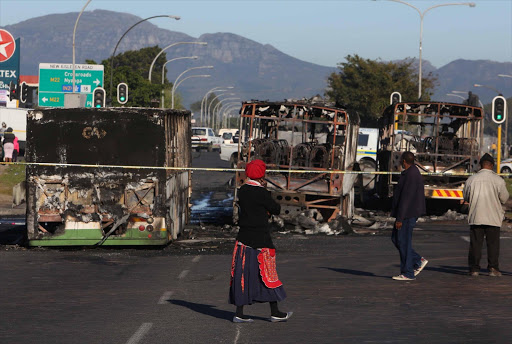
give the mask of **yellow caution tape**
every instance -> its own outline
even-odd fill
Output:
[[[177,171],[200,171],[223,172],[243,172],[245,169],[225,168],[210,168],[188,167],[173,167],[151,166],[136,166],[118,165],[80,164],[58,163],[45,163],[23,162],[0,162],[0,164],[9,165],[25,165],[48,166],[71,167],[96,168],[138,169],[166,170]],[[267,172],[276,173],[292,173],[296,174],[301,173],[332,174],[382,175],[398,175],[402,172],[378,171],[354,171],[332,170],[312,170],[282,169],[278,170],[268,169]],[[429,176],[470,176],[476,173],[451,173],[429,172],[421,172],[422,175]],[[512,177],[512,173],[500,173],[499,175],[506,177]]]

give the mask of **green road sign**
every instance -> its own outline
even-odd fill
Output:
[[[42,95],[40,91],[39,96],[39,106],[46,107],[64,107],[64,94],[66,93],[58,92],[43,92]],[[87,94],[86,102],[85,107],[92,107],[92,103],[93,95],[91,94]]]
[[[39,106],[60,107],[64,107],[64,93],[72,93],[73,77],[73,64],[39,63]],[[104,65],[93,65],[75,64],[75,93],[87,94],[86,107],[92,107],[92,92],[97,87],[103,87],[104,79]]]

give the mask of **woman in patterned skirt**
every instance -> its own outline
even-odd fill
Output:
[[[252,304],[256,302],[269,302],[271,310],[270,321],[274,322],[287,321],[291,316],[293,312],[281,312],[278,307],[278,303],[287,297],[283,286],[277,275],[275,264],[275,249],[270,235],[269,216],[280,214],[280,205],[273,200],[264,180],[266,165],[262,160],[253,160],[246,165],[245,171],[247,179],[238,192],[239,206],[239,222],[240,228],[233,253],[229,299],[230,303],[236,305],[236,313],[232,322],[250,322],[254,321],[243,313],[243,306]]]

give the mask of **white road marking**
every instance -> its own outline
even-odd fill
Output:
[[[234,344],[237,344],[240,336],[240,325],[241,324],[237,325],[237,332],[235,337]]]
[[[189,270],[184,270],[179,274],[178,279],[182,279],[186,277],[189,272]]]
[[[461,236],[460,238],[467,242],[470,242],[470,236]],[[512,237],[502,237],[504,236],[500,237],[500,239],[511,239]]]
[[[151,323],[143,323],[135,333],[126,343],[127,344],[136,344],[140,342],[140,341],[144,336],[151,328],[153,324]]]
[[[197,263],[201,258],[201,256],[197,256],[195,257],[194,257],[192,261],[193,263]]]
[[[168,302],[167,303],[168,299],[175,293],[172,291],[166,291],[159,300],[158,304],[167,304]]]

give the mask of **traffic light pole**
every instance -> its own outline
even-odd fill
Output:
[[[501,129],[502,125],[500,123],[498,126],[498,137],[497,142],[498,140],[497,149],[498,147],[497,158],[497,173],[500,173],[501,154],[502,147],[501,144]]]

